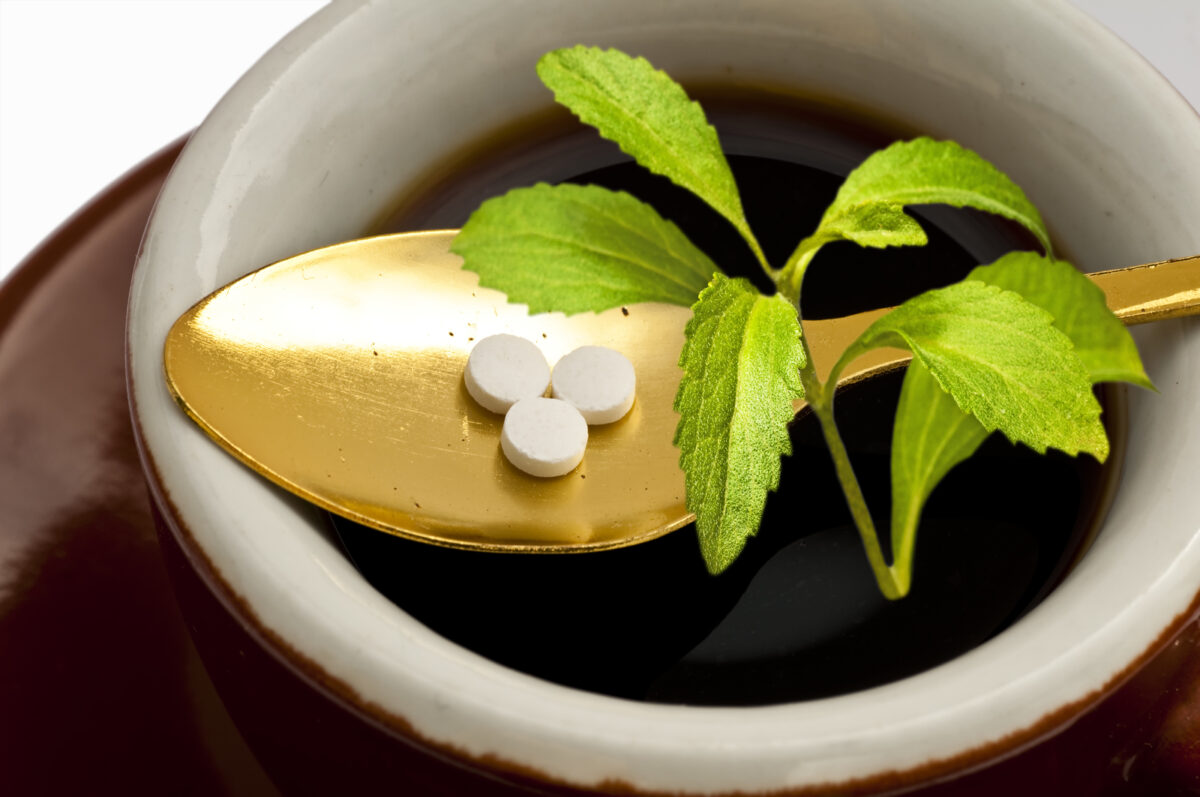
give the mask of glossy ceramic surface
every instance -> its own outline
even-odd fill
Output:
[[[182,783],[193,792],[213,795],[272,794],[276,792],[230,719],[203,667],[176,603],[159,548],[131,430],[123,379],[125,310],[129,280],[144,225],[163,181],[183,142],[150,158],[70,219],[0,286],[0,640],[0,792],[11,794],[178,794]]]
[[[1192,487],[1200,455],[1200,335],[1193,321],[1169,322],[1147,328],[1137,336],[1160,395],[1134,394],[1126,477],[1105,529],[1085,560],[1046,602],[1007,632],[957,660],[905,681],[836,699],[745,710],[640,705],[560,688],[501,668],[430,633],[368,587],[329,537],[320,515],[248,473],[195,429],[171,402],[161,378],[161,347],[169,324],[193,302],[243,273],[291,254],[365,233],[404,189],[488,129],[547,103],[530,66],[543,49],[580,40],[636,50],[681,77],[791,84],[898,117],[982,151],[1026,188],[1069,253],[1091,270],[1200,252],[1200,233],[1190,209],[1200,206],[1200,121],[1168,85],[1108,34],[1062,3],[983,5],[929,3],[611,3],[595,6],[524,3],[413,7],[351,2],[334,4],[268,54],[212,114],[184,154],[159,203],[133,283],[130,335],[133,398],[157,499],[178,529],[197,547],[250,623],[284,646],[280,652],[342,686],[341,699],[391,728],[484,765],[583,788],[617,784],[632,790],[706,793],[894,786],[970,768],[1054,731],[1113,688],[1185,622],[1200,584],[1200,496]]]

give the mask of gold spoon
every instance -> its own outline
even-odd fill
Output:
[[[558,313],[530,315],[499,292],[481,288],[448,247],[456,230],[379,236],[327,247],[268,266],[217,291],[184,314],[169,331],[164,350],[167,385],[178,403],[215,441],[262,476],[327,510],[389,533],[451,547],[512,551],[563,552],[610,549],[648,540],[690,523],[673,435],[677,418],[671,407],[680,376],[676,363],[690,309],[662,304],[642,304],[568,317]],[[479,407],[463,388],[462,369],[475,340],[506,331],[535,340],[551,363],[581,344],[596,343],[619,349],[634,363],[639,384],[631,414],[611,425],[592,428],[585,458],[577,470],[556,480],[530,478],[509,465],[498,447],[502,418]],[[1200,313],[1200,256],[1090,275],[1105,291],[1109,305],[1128,325]],[[805,322],[809,344],[824,379],[838,354],[886,309],[837,319]],[[906,351],[885,348],[858,359],[841,379],[843,385],[898,367],[910,358]]]

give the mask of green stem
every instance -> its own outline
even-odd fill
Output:
[[[774,281],[777,277],[776,271],[771,266],[756,238],[747,226],[741,229],[744,238],[748,244],[766,275]]]
[[[802,282],[804,278],[807,268],[823,245],[837,239],[819,231],[802,240],[790,256],[782,269],[772,275],[780,292],[792,301],[798,307],[798,299]]]
[[[835,466],[835,471],[861,539],[870,565],[883,595],[890,600],[901,598],[907,592],[906,585],[897,579],[897,573],[885,560],[876,530],[858,481],[851,465],[848,454],[833,417],[832,396],[826,401],[822,394],[820,402],[809,402],[819,421]]]
[[[867,351],[868,349],[860,344],[861,338],[845,349],[831,370],[827,378],[827,384],[832,385],[836,385],[844,369],[852,362]]]
[[[800,309],[800,289],[806,268],[820,247],[820,243],[805,251],[803,243],[784,268],[774,275],[778,289],[795,307],[801,330],[800,341],[804,357],[804,364],[800,369],[800,375],[805,394],[805,399],[817,417],[835,466],[835,471],[863,545],[870,565],[882,594],[889,600],[899,599],[908,592],[910,580],[907,572],[897,572],[896,566],[889,566],[885,560],[876,530],[860,486],[834,419],[833,403],[837,374],[845,364],[840,359],[827,383],[822,384],[817,376],[813,359],[803,327],[803,321]]]

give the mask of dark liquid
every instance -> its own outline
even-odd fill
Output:
[[[780,491],[769,498],[761,530],[732,567],[718,578],[706,574],[692,527],[631,548],[571,557],[463,552],[406,541],[340,520],[334,521],[348,553],[368,580],[410,614],[442,635],[499,663],[555,682],[614,696],[663,702],[754,705],[826,697],[887,683],[943,663],[993,637],[1038,603],[1082,554],[1111,497],[1120,463],[1120,395],[1103,392],[1114,452],[1106,465],[1053,453],[1043,457],[995,436],[943,481],[926,507],[919,533],[912,593],[896,603],[881,598],[853,527],[815,419],[805,416],[791,425],[794,454],[784,460]],[[907,133],[857,123],[778,98],[731,102],[716,96],[704,102],[729,154],[751,224],[772,261],[779,265],[816,223],[846,173],[872,151]],[[631,164],[616,148],[578,126],[553,119],[528,128],[523,135],[487,149],[408,202],[387,225],[391,229],[458,227],[480,201],[514,186],[568,180],[620,188],[651,202],[731,274],[749,276],[767,289],[748,250],[732,228],[689,194]],[[813,263],[803,289],[806,318],[829,317],[898,303],[917,292],[959,280],[972,268],[1014,248],[1037,248],[1019,229],[984,214],[939,209],[921,214],[930,238],[928,247],[863,251],[847,243],[827,246]],[[885,539],[890,515],[889,440],[902,374],[897,373],[838,393],[836,415],[869,504]]]

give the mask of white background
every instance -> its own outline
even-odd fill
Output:
[[[287,31],[324,4],[321,0],[0,0],[0,281],[39,243],[98,191],[147,156],[197,125],[230,85]],[[1200,109],[1200,0],[1071,0],[1132,43]]]

